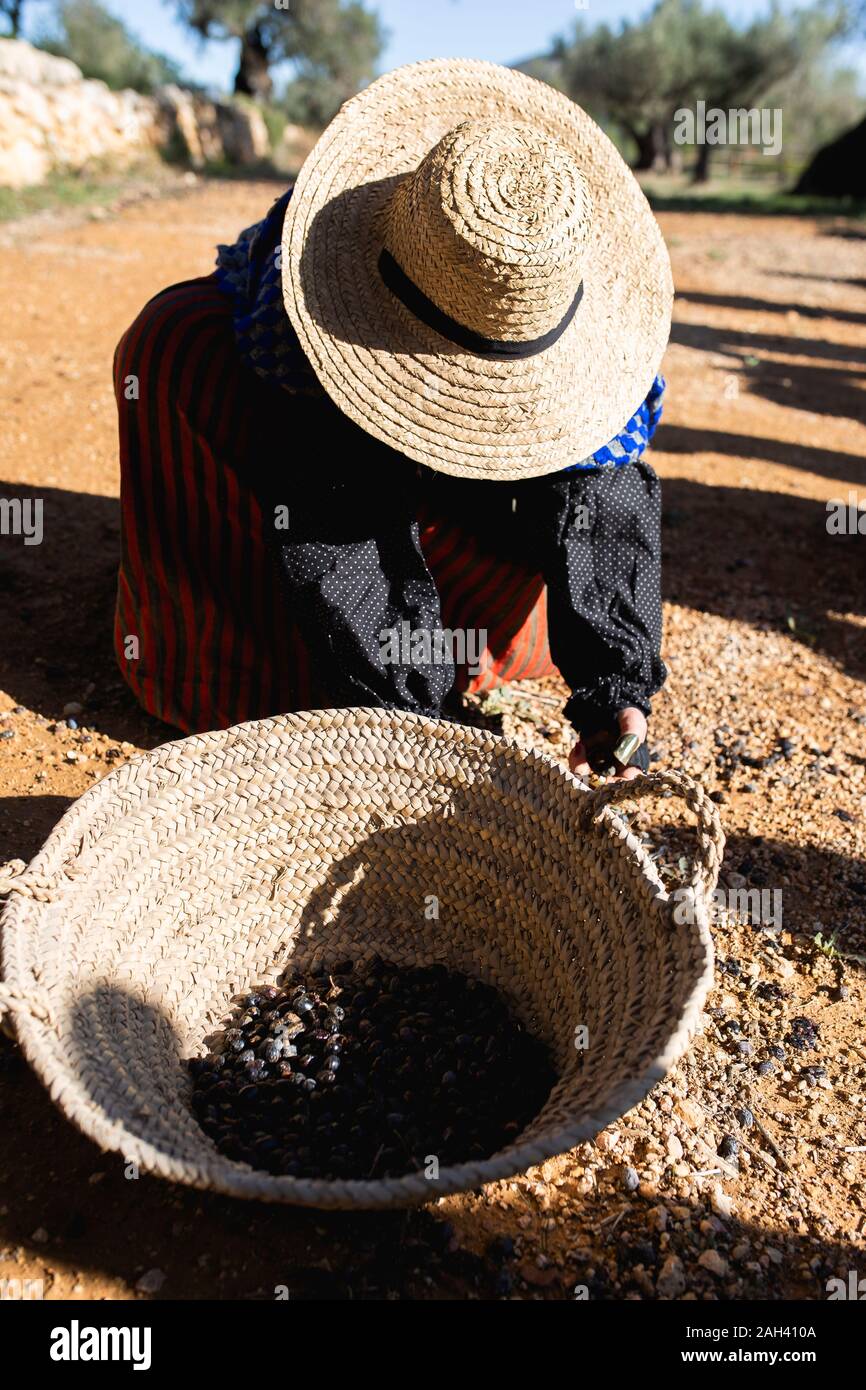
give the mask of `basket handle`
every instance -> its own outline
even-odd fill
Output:
[[[589,791],[586,812],[591,821],[597,822],[606,807],[623,801],[679,795],[697,817],[697,849],[688,886],[708,900],[716,887],[725,847],[725,838],[717,808],[702,786],[685,773],[668,770],[640,776],[634,780],[609,782]]]
[[[47,998],[43,1000],[38,992],[25,995],[0,981],[0,1028],[10,1036],[8,1026],[4,1026],[4,1018],[7,1014],[12,1020],[18,1014],[24,1013],[40,1022],[53,1026],[54,1020]]]
[[[53,898],[54,888],[53,881],[44,876],[34,875],[27,872],[27,867],[21,859],[15,859],[0,864],[0,897],[8,896],[14,892],[26,896],[32,897],[38,901],[49,901]]]

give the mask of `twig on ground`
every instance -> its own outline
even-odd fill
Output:
[[[750,1098],[749,1107],[754,1118],[754,1124],[765,1140],[782,1169],[787,1172],[791,1172],[789,1163],[759,1118],[754,1099]]]

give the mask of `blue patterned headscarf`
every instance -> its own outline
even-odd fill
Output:
[[[265,219],[243,231],[235,244],[218,246],[216,279],[234,305],[234,330],[240,354],[246,364],[263,377],[294,393],[319,396],[323,390],[300,344],[284,306],[281,280],[280,243],[285,212],[292,190],[278,199]],[[639,460],[654,435],[661,416],[665,379],[657,376],[644,402],[614,439],[585,459],[568,466],[563,472],[624,465]]]

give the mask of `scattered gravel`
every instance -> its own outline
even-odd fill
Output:
[[[712,927],[718,965],[702,1033],[653,1094],[599,1137],[516,1178],[409,1213],[346,1218],[224,1202],[145,1179],[132,1183],[106,1158],[107,1179],[92,1187],[93,1149],[62,1122],[18,1052],[0,1036],[0,1085],[5,1113],[16,1119],[1,1132],[0,1277],[44,1278],[52,1297],[128,1298],[136,1267],[171,1269],[171,1292],[180,1297],[273,1299],[275,1284],[288,1284],[292,1298],[574,1298],[578,1283],[591,1299],[825,1299],[828,1278],[866,1269],[866,1047],[864,1040],[866,933],[866,715],[863,539],[826,536],[826,501],[857,485],[866,431],[855,410],[866,298],[866,243],[807,218],[726,217],[724,239],[713,215],[663,213],[678,288],[674,337],[663,366],[670,390],[650,460],[664,481],[666,683],[649,725],[655,762],[698,777],[721,810],[728,842]],[[141,209],[70,231],[52,226],[53,255],[76,257],[65,309],[75,329],[63,343],[63,388],[33,396],[35,378],[56,381],[57,361],[44,327],[56,313],[57,276],[33,276],[32,236],[8,246],[0,264],[0,291],[17,336],[0,455],[5,485],[31,492],[35,461],[62,460],[43,480],[63,518],[61,542],[26,549],[4,544],[5,626],[2,648],[0,836],[6,857],[29,860],[72,798],[112,769],[175,733],[140,713],[118,679],[108,641],[117,549],[116,417],[104,363],[141,304],[163,285],[207,271],[215,243],[256,220],[274,195],[266,184],[208,181],[183,200],[149,203],[145,238]],[[560,715],[563,687],[548,680],[468,699],[475,718],[563,761],[573,740]],[[694,843],[693,825],[668,802],[627,813],[666,887],[681,885]],[[754,925],[729,894],[760,889],[782,893],[782,926]],[[818,1025],[812,1046],[800,1049],[785,1040],[798,1016]],[[89,1219],[86,1233],[66,1242],[68,1194]],[[725,1134],[740,1140],[737,1169],[717,1152]],[[781,983],[784,998],[758,996],[763,981]],[[711,1250],[729,1266],[722,1275],[700,1260]],[[734,1052],[736,1038],[753,1043],[751,1058]],[[683,1154],[670,1159],[666,1144],[675,1132]],[[640,1178],[634,1191],[622,1182],[628,1168]],[[117,1242],[137,1253],[124,1263]]]

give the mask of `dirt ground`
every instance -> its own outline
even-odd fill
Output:
[[[170,1188],[148,1178],[126,1182],[119,1157],[103,1155],[65,1122],[9,1042],[0,1046],[0,1279],[42,1279],[48,1298],[271,1298],[280,1284],[295,1298],[346,1297],[734,1298],[825,1298],[828,1277],[866,1270],[864,967],[866,941],[866,536],[827,534],[827,500],[866,495],[866,227],[835,221],[671,212],[662,217],[679,291],[666,369],[670,396],[652,460],[665,481],[665,653],[671,673],[650,727],[657,762],[701,777],[718,800],[728,839],[722,886],[782,891],[782,929],[765,931],[721,910],[715,926],[718,972],[704,1031],[686,1058],[645,1103],[598,1139],[521,1177],[413,1214],[340,1216],[260,1207]],[[0,435],[0,497],[42,496],[47,539],[37,548],[0,536],[0,859],[30,858],[71,800],[125,757],[172,735],[139,711],[118,680],[109,645],[118,534],[118,477],[110,364],[115,343],[144,300],[165,284],[211,269],[215,244],[262,215],[279,188],[267,183],[192,182],[176,195],[91,215],[47,217],[5,228],[0,265],[4,425]],[[555,682],[494,696],[476,716],[558,754],[568,749]],[[689,831],[639,813],[634,824],[652,842],[673,885],[689,851]],[[76,730],[62,720],[69,701],[84,705]]]

